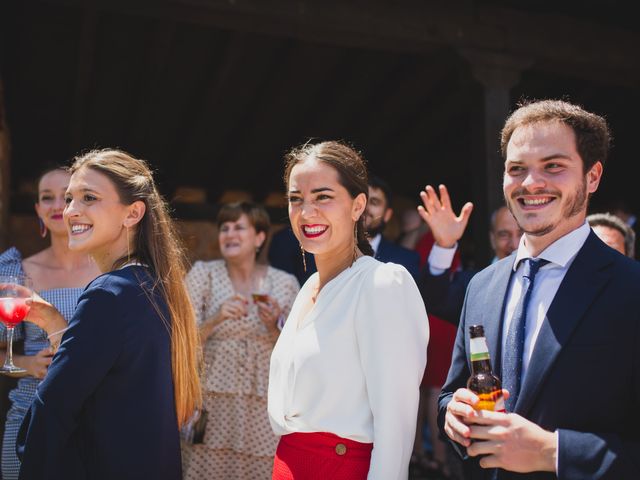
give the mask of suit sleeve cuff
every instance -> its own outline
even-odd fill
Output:
[[[428,259],[430,273],[437,276],[442,274],[451,267],[456,250],[458,245],[457,244],[450,248],[441,247],[436,244],[434,244],[430,252]]]

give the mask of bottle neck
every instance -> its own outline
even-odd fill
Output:
[[[490,357],[485,337],[470,338],[470,356],[472,369],[473,373],[491,373],[491,368]]]
[[[472,361],[471,364],[472,374],[484,373],[491,373],[492,371],[490,360],[488,358],[485,360],[480,360]]]

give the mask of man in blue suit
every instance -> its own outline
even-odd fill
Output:
[[[501,144],[505,165],[503,189],[506,202],[524,233],[517,252],[477,274],[470,283],[465,300],[451,366],[439,403],[439,425],[466,460],[467,479],[640,479],[640,444],[638,440],[640,396],[640,265],[610,248],[597,238],[585,221],[589,196],[598,189],[610,141],[605,119],[563,101],[541,101],[519,107],[507,120],[502,132]],[[483,324],[495,371],[510,388],[507,400],[508,413],[475,411],[476,395],[465,387],[470,374],[468,326]]]
[[[382,234],[393,213],[391,205],[392,199],[392,192],[387,183],[373,175],[369,176],[369,196],[366,210],[364,214],[364,219],[370,242],[374,251],[374,257],[383,262],[390,262],[403,265],[416,280],[418,278],[420,257],[418,253],[386,240]]]

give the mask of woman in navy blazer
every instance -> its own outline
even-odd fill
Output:
[[[76,159],[71,169],[72,175],[66,195],[65,222],[69,231],[69,248],[91,255],[103,273],[89,285],[79,299],[76,311],[68,326],[56,309],[41,299],[33,300],[28,319],[46,330],[53,345],[59,347],[20,431],[17,451],[22,458],[20,479],[181,479],[179,428],[201,402],[197,366],[197,334],[192,310],[183,282],[184,264],[165,204],[158,193],[147,164],[115,149],[91,152]]]

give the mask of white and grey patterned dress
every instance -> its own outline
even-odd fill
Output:
[[[27,412],[35,395],[40,380],[29,376],[21,378],[18,382],[17,387],[10,392],[11,407],[7,415],[4,434],[1,463],[3,480],[18,479],[20,464],[15,452],[15,446],[17,434],[23,419]],[[74,312],[78,298],[85,288],[61,288],[41,291],[37,291],[41,297],[55,306],[69,322]],[[14,340],[24,339],[24,355],[33,355],[50,346],[46,332],[30,322],[23,322],[14,328]],[[0,275],[17,275],[24,274],[22,266],[22,256],[16,248],[11,248],[0,255]],[[6,328],[0,322],[0,341],[6,341]]]

